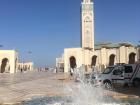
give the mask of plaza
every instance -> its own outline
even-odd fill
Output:
[[[21,103],[19,102],[23,101],[31,100],[32,97],[47,96],[53,96],[64,95],[63,90],[63,84],[61,79],[66,78],[64,75],[65,74],[57,74],[59,75],[49,72],[45,72],[29,71],[26,73],[8,74],[0,74],[0,94],[0,104],[10,104]]]
[[[1,78],[0,79],[0,104],[3,105],[12,105],[19,104],[23,101],[27,101],[31,100],[36,97],[37,98],[44,97],[49,96],[47,97],[60,96],[69,96],[73,94],[69,91],[64,91],[68,88],[65,87],[67,87],[71,88],[71,86],[75,86],[78,84],[69,79],[69,75],[68,74],[60,73],[56,74],[52,72],[48,71],[49,72],[43,72],[31,71],[33,72],[14,74],[0,74]],[[129,89],[121,88],[120,88],[113,91],[110,91],[104,90],[100,93],[113,97],[115,99],[134,99],[139,99],[140,95],[138,89],[128,88]]]
[[[80,68],[84,65],[85,69],[83,69],[84,73],[88,74],[92,73],[93,69],[101,72],[103,70],[108,66],[112,66],[116,64],[133,64],[137,63],[140,59],[140,47],[129,42],[120,42],[116,43],[108,42],[95,43],[95,26],[96,28],[95,21],[95,17],[96,15],[94,11],[94,0],[81,0],[80,15],[78,18],[80,19],[79,24],[80,22],[80,46],[71,48],[64,48],[62,55],[56,59],[56,67],[52,67],[50,71],[48,67],[42,70],[41,66],[38,70],[34,68],[36,67],[33,62],[21,62],[21,61],[18,51],[14,50],[0,50],[0,105],[21,105],[21,103],[45,97],[51,97],[60,96],[64,97],[69,96],[76,96],[74,98],[83,102],[88,103],[88,99],[92,103],[95,99],[97,102],[100,102],[100,98],[106,97],[110,97],[116,100],[140,100],[140,95],[139,88],[135,88],[131,86],[125,87],[118,87],[111,90],[103,89],[99,87],[94,86],[94,84],[88,84],[84,82],[77,82],[73,79],[71,79],[69,71],[71,68],[76,71],[81,70]],[[53,57],[44,51],[46,48],[50,54],[58,51],[53,52],[47,49],[48,48],[55,49],[56,45],[55,40],[60,40],[61,36],[58,37],[54,36],[52,37],[53,47],[47,43],[51,40],[48,37],[47,42],[44,36],[47,35],[51,36],[52,35],[46,32],[46,26],[43,33],[43,28],[38,27],[37,30],[33,28],[34,33],[27,33],[33,35],[32,38],[24,36],[25,41],[23,41],[25,49],[23,50],[31,49],[31,45],[27,45],[33,41],[35,44],[32,45],[35,51],[34,59],[41,65],[46,63],[46,59],[51,62],[50,58]],[[43,21],[51,20],[44,17],[45,20],[38,18],[39,22],[38,23],[42,25],[43,23],[47,24]],[[38,38],[40,38],[41,33],[35,32],[41,30],[43,35],[42,40]],[[36,17],[32,17],[30,21],[39,16],[36,12],[39,10],[35,10]],[[55,71],[62,68],[63,72]],[[22,58],[26,59],[29,57],[25,56]],[[26,29],[30,31],[30,26]],[[39,34],[37,38],[34,34]],[[55,19],[52,22],[56,20],[58,21],[54,15]],[[47,14],[46,11],[42,15]],[[23,29],[28,26],[25,23],[25,27]],[[39,44],[43,42],[42,46]],[[98,101],[96,99],[98,94]],[[46,9],[46,4],[44,2],[45,6]],[[30,13],[26,16],[28,17]],[[49,26],[48,31],[51,26]],[[64,42],[60,44],[65,44]],[[22,8],[23,10],[26,8]],[[63,27],[63,31],[65,30]],[[33,39],[35,36],[35,40]],[[26,44],[26,40],[28,43]],[[48,58],[45,56],[49,56]],[[39,60],[44,59],[41,61]]]

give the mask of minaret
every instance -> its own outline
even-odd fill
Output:
[[[93,8],[93,4],[92,0],[82,0],[81,7],[81,46],[82,48],[91,50],[93,49],[94,51],[94,17]]]

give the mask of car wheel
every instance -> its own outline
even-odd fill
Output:
[[[111,82],[107,81],[105,82],[104,83],[104,87],[107,89],[112,89],[112,86]]]

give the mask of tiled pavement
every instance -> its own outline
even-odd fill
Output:
[[[29,72],[27,73],[19,73],[15,75],[13,73],[12,75],[8,74],[0,74],[0,104],[5,103],[14,103],[29,99],[33,96],[56,95],[63,95],[63,87],[64,83],[68,83],[63,81],[63,80],[67,78],[67,75],[62,73],[56,74],[49,72]]]
[[[25,100],[29,100],[34,96],[59,96],[71,94],[63,90],[66,90],[64,89],[67,84],[74,84],[74,82],[70,81],[67,74],[60,73],[56,74],[49,72],[29,72],[27,73],[9,74],[0,74],[0,105],[4,103],[7,104],[11,103],[15,103],[20,102]],[[139,98],[140,94],[139,88],[135,89],[131,88],[120,88],[112,91],[104,91],[105,94],[112,96],[115,98],[130,98],[128,97],[135,98]]]

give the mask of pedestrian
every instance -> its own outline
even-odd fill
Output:
[[[21,72],[22,74],[23,70],[21,67]]]
[[[56,68],[55,66],[56,72],[57,74],[58,71],[57,66]]]
[[[70,79],[73,79],[74,68],[70,68]]]

